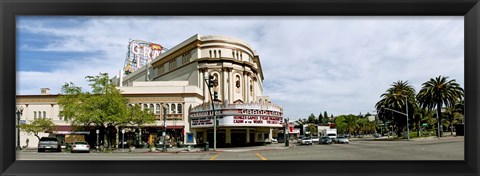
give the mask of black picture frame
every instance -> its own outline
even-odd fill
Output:
[[[477,0],[294,0],[201,0],[162,0],[158,1],[148,0],[120,0],[116,1],[108,0],[101,1],[87,0],[0,0],[1,19],[0,23],[1,43],[0,51],[1,55],[0,64],[1,73],[0,88],[0,126],[0,171],[1,175],[199,175],[307,175],[461,175],[468,176],[479,175],[479,137],[478,133],[479,117],[479,58],[480,6]],[[386,15],[393,16],[440,16],[447,15],[464,16],[465,22],[465,96],[466,110],[465,161],[15,161],[15,111],[16,79],[15,44],[16,22],[14,18],[18,15],[169,15],[215,16],[220,15],[247,16],[314,16],[318,15],[361,16]]]

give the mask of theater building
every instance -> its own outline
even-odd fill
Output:
[[[130,49],[138,54],[143,51],[145,56],[149,55],[152,59],[147,59],[143,66],[131,65],[136,62],[126,62],[124,70],[111,79],[122,93],[128,100],[130,104],[139,104],[143,108],[151,110],[156,116],[156,122],[144,128],[149,141],[159,137],[166,125],[167,135],[185,144],[194,144],[208,141],[213,144],[213,120],[212,101],[209,91],[218,95],[214,103],[218,126],[217,131],[217,146],[239,146],[259,144],[271,141],[273,130],[279,128],[283,128],[283,108],[272,103],[269,97],[263,95],[263,83],[264,77],[259,56],[248,43],[231,37],[207,35],[195,35],[158,55],[152,55],[152,49],[142,49],[140,45],[133,45]],[[66,125],[58,114],[59,110],[53,98],[44,96],[53,100],[37,102],[45,105],[41,111],[51,112],[61,125]],[[205,82],[206,75],[213,75],[215,82],[213,88],[209,89]],[[127,133],[133,133],[136,129],[127,126],[121,128],[126,129]],[[26,100],[18,101],[19,96],[17,96],[17,106],[25,106]],[[162,111],[166,105],[167,111]],[[32,116],[33,111],[27,115]]]

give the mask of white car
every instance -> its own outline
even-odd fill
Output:
[[[319,137],[312,137],[312,143],[319,143]]]
[[[80,152],[85,152],[89,153],[90,151],[90,145],[86,142],[82,141],[80,142],[75,142],[72,144],[72,148],[71,153]]]
[[[311,138],[307,137],[305,138],[303,138],[300,143],[302,145],[312,145],[313,143]]]

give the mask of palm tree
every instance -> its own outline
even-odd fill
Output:
[[[443,114],[442,114],[445,119],[443,122],[444,126],[448,128],[450,128],[451,135],[453,135],[453,125],[458,123],[462,121],[462,116],[461,111],[460,109],[456,109],[456,106],[452,107],[450,107],[443,109],[445,110]]]
[[[436,106],[438,120],[437,121],[437,126],[440,130],[438,136],[441,137],[441,128],[440,124],[441,120],[441,110],[443,105],[446,107],[450,107],[455,105],[455,103],[464,97],[464,90],[460,86],[454,79],[448,80],[448,77],[439,75],[441,76],[435,77],[437,78],[432,78],[428,81],[422,84],[422,88],[417,95],[417,98],[419,102],[421,107],[425,109],[434,109]]]
[[[426,109],[422,109],[418,104],[415,108],[413,119],[415,119],[412,121],[416,124],[417,136],[421,136],[420,135],[421,124],[426,123],[431,126],[432,124],[429,123],[431,118],[434,116],[434,111],[433,111]]]
[[[407,121],[404,115],[397,113],[392,113],[392,111],[387,110],[384,108],[392,109],[401,112],[406,112],[406,103],[408,103],[408,116],[410,121],[412,117],[413,111],[416,105],[415,100],[415,89],[406,81],[399,80],[399,81],[393,83],[389,89],[385,93],[380,96],[381,100],[377,102],[375,106],[380,118],[381,116],[383,121],[390,121],[398,127],[405,127],[407,122]],[[400,135],[400,129],[397,128],[397,134]],[[408,102],[406,102],[405,95],[407,98]]]
[[[343,121],[344,125],[345,123],[345,129],[348,133],[349,134],[353,134],[357,130],[359,126],[358,124],[357,117],[354,115],[349,115],[348,116],[347,115]]]

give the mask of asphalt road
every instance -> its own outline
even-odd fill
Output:
[[[302,146],[292,143],[290,147],[283,147],[284,144],[273,144],[270,146],[260,147],[219,149],[218,151],[200,152],[184,152],[178,153],[172,152],[168,153],[128,152],[98,153],[94,152],[90,153],[69,153],[65,152],[57,153],[39,153],[35,151],[23,151],[17,152],[17,159],[22,160],[464,160],[464,137],[452,137],[450,138],[443,138],[440,140],[433,139],[427,140],[405,141],[374,141],[370,140],[360,141],[351,141],[350,144],[340,144],[324,145],[316,144],[309,146]]]

